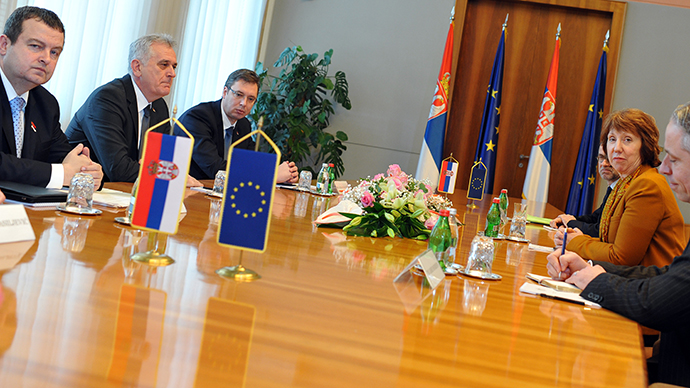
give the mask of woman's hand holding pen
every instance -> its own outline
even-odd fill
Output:
[[[564,280],[568,283],[576,285],[578,288],[583,289],[597,276],[605,271],[600,265],[592,266],[578,255],[573,252],[565,251],[565,253],[557,249],[547,256],[547,269],[548,273],[553,279]]]

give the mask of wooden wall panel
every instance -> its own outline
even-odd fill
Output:
[[[606,1],[553,0],[549,1],[487,0],[464,0],[456,2],[456,46],[455,69],[445,150],[446,155],[452,152],[459,162],[459,188],[466,188],[476,146],[489,77],[506,13],[510,13],[506,38],[503,89],[494,194],[507,187],[511,196],[520,196],[529,160],[520,158],[521,154],[529,157],[554,46],[557,24],[562,25],[554,137],[549,202],[559,208],[564,209],[573,172],[606,31],[611,29],[605,114],[609,111],[614,84],[626,3]]]

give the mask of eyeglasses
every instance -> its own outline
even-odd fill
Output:
[[[247,103],[251,105],[252,105],[256,102],[256,98],[252,96],[247,96],[243,93],[238,91],[234,91],[232,88],[228,87],[228,91],[229,89],[235,97],[241,100],[245,98],[247,99]]]

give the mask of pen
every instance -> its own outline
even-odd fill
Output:
[[[567,240],[567,226],[566,229],[564,232],[563,240],[562,249],[561,255],[563,255],[565,252]],[[559,281],[561,277],[561,272],[560,270],[558,275]]]
[[[557,296],[542,293],[538,294],[538,295],[544,298],[562,301],[569,302],[584,306],[587,305],[585,302],[577,300],[569,299]]]

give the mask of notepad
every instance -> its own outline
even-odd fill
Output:
[[[551,279],[550,277],[527,273],[526,277],[531,280],[541,285],[558,291],[569,292],[577,294],[580,294],[582,290],[576,286],[562,281]]]

